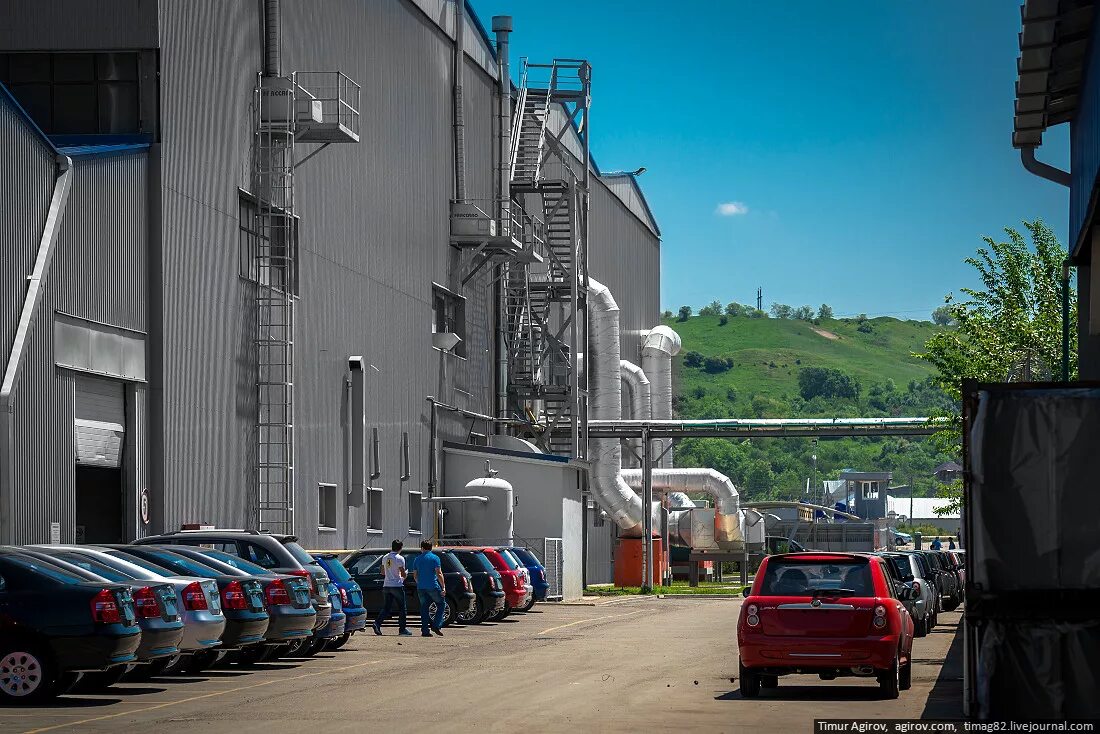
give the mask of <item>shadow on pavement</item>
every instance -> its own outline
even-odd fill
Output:
[[[117,685],[110,688],[109,693],[113,695],[121,695],[126,696],[162,693],[168,689],[148,686],[133,686]]]
[[[55,699],[42,708],[87,708],[108,706],[121,703],[123,699],[115,698],[86,698],[78,696],[73,696],[65,695]],[[118,693],[115,689],[110,693]]]
[[[943,632],[954,635],[938,676],[929,695],[921,716],[925,719],[961,719],[963,714],[963,639],[961,621],[956,627]]]
[[[881,699],[878,686],[859,686],[855,685],[839,686],[809,686],[785,685],[781,682],[777,688],[762,690],[758,699],[753,699],[761,701],[772,700],[781,701],[785,700],[812,701],[877,700]],[[714,697],[720,701],[744,700],[739,691],[735,690]]]

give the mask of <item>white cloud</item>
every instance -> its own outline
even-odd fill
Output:
[[[739,201],[721,202],[716,209],[716,213],[722,216],[738,216],[747,214],[749,210],[748,206],[744,203]]]

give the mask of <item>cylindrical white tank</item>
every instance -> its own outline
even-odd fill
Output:
[[[465,529],[467,537],[497,542],[512,542],[514,535],[513,510],[514,506],[514,491],[510,482],[495,476],[475,478],[465,485],[463,495],[487,497],[488,503],[474,501],[465,503]]]

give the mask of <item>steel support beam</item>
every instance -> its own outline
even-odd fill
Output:
[[[929,435],[948,427],[946,419],[920,417],[904,418],[800,419],[726,419],[702,420],[589,420],[589,438],[641,438],[646,431],[651,438],[727,437],[732,438],[767,437],[831,437]]]
[[[643,430],[643,489],[642,494],[643,516],[643,579],[641,585],[641,593],[652,593],[653,559],[653,549],[652,538],[653,534],[652,519],[652,500],[653,496],[652,477],[652,448],[648,436],[648,430]]]

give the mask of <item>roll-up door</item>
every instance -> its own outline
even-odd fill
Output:
[[[79,466],[120,467],[125,429],[125,409],[124,384],[116,381],[82,377],[77,377],[74,411],[75,420],[74,431],[76,453],[76,462]]]

